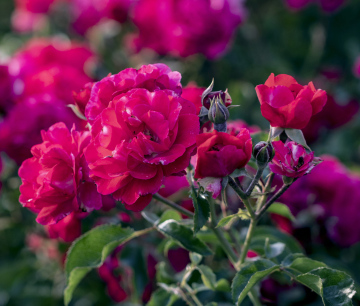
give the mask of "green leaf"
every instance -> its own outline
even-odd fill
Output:
[[[180,214],[177,211],[173,210],[169,209],[171,210],[166,210],[161,216],[159,222],[160,223],[161,223],[167,220],[172,219],[178,221],[182,220],[182,218]]]
[[[178,298],[176,295],[172,294],[161,288],[157,289],[152,295],[150,300],[147,304],[147,306],[160,306],[158,305],[165,306],[171,306]]]
[[[286,135],[292,140],[299,144],[300,144],[306,148],[311,151],[310,147],[307,144],[302,131],[298,129],[290,129],[286,128],[285,131]]]
[[[195,268],[200,272],[201,276],[201,278],[205,286],[214,291],[216,286],[216,277],[212,270],[208,266],[202,265],[200,265]]]
[[[156,226],[158,230],[165,235],[173,239],[186,249],[192,252],[194,252],[204,256],[211,255],[212,253],[211,251],[201,240],[194,236],[192,230],[174,220],[168,220]]]
[[[265,246],[265,256],[269,259],[274,258],[282,254],[285,249],[285,244],[280,242],[279,242],[272,244],[269,243],[269,239],[266,239]]]
[[[323,263],[303,256],[304,257],[296,257],[291,263],[286,266],[289,268],[295,270],[300,273],[307,273],[311,271],[312,270],[322,267],[327,267],[326,264]]]
[[[64,302],[67,306],[71,300],[73,292],[78,284],[91,269],[101,266],[109,254],[118,246],[126,242],[135,237],[139,236],[147,231],[134,232],[131,228],[123,228],[118,225],[101,225],[89,231],[85,234],[74,241],[68,252],[65,267],[67,282],[67,286],[64,292]]]
[[[250,290],[259,282],[264,278],[275,271],[279,269],[280,266],[269,260],[265,259],[260,259],[258,260],[244,263],[241,267],[240,271],[236,275],[233,281],[232,286],[232,295],[234,303],[238,306],[242,302]]]
[[[191,261],[193,265],[197,265],[201,262],[202,258],[202,256],[197,253],[190,252],[189,256]]]
[[[280,215],[292,221],[295,221],[295,218],[291,212],[288,206],[284,204],[275,202],[277,203],[274,203],[266,210],[270,213],[272,213]]]
[[[200,194],[198,195],[195,190],[194,186],[191,186],[191,196],[193,201],[194,209],[194,234],[195,234],[205,225],[208,220],[210,213],[210,207],[206,197]]]
[[[271,140],[279,136],[280,136],[280,135],[284,130],[283,128],[279,127],[271,127],[270,130],[270,138]]]
[[[247,210],[243,210],[239,209],[239,212],[235,214],[227,216],[221,219],[218,224],[217,227],[223,227],[227,225],[235,218],[239,218],[243,220],[247,220],[250,219],[250,216]]]
[[[215,286],[215,290],[217,291],[226,292],[230,292],[231,290],[230,284],[228,280],[224,279],[220,279],[219,282],[218,280]]]
[[[346,305],[344,306],[352,305],[351,299],[355,293],[355,286],[354,282],[349,275],[344,272],[332,269],[328,267],[323,263],[306,257],[300,254],[292,254],[283,260],[282,264],[294,279],[299,282],[308,287],[321,296],[324,306]]]
[[[170,284],[175,282],[175,279],[173,274],[165,262],[159,262],[156,266],[156,280],[159,284],[160,283]]]
[[[294,237],[282,232],[277,229],[273,227],[267,226],[257,226],[253,233],[253,237],[250,244],[250,249],[256,252],[261,255],[265,255],[265,251],[264,247],[265,245],[266,239],[269,239],[269,243],[272,244],[280,242],[285,245],[285,249],[279,257],[278,260],[282,260],[290,254],[295,253],[303,253],[303,250],[301,246]]]
[[[351,300],[355,293],[355,286],[354,282],[350,276],[344,272],[336,270],[326,267],[321,267],[299,276],[294,278],[299,282],[312,289],[322,297],[323,303],[326,306],[338,306],[336,305],[348,306],[353,305]]]

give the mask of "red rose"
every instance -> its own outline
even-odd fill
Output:
[[[277,174],[293,178],[297,178],[309,173],[315,166],[320,160],[314,157],[314,152],[307,153],[304,147],[297,143],[292,141],[285,143],[285,144],[281,141],[274,141],[272,143],[275,151],[275,155],[269,166],[271,171]]]
[[[102,205],[101,199],[101,195],[97,193],[95,183],[88,177],[88,170],[83,153],[84,147],[88,145],[91,137],[89,132],[78,132],[73,129],[69,131],[64,123],[57,123],[50,127],[47,132],[42,131],[42,143],[33,147],[32,150],[33,157],[24,161],[19,170],[19,175],[22,180],[22,184],[20,188],[21,195],[19,200],[21,204],[34,212],[38,213],[37,222],[44,225],[53,225],[73,212],[88,211],[95,209],[100,209]]]
[[[260,102],[262,115],[269,121],[272,127],[290,128],[297,129],[303,129],[308,123],[311,117],[321,111],[326,103],[327,97],[325,90],[316,90],[312,82],[307,85],[303,86],[297,83],[295,79],[289,75],[281,74],[277,76],[271,74],[264,85],[260,85],[256,86],[256,92]]]
[[[196,137],[196,143],[198,148],[197,153],[198,156],[195,171],[195,178],[216,177],[218,178],[227,176],[237,169],[243,168],[247,164],[251,157],[252,151],[252,141],[248,129],[241,129],[237,136],[233,136],[223,132],[218,132],[215,130],[210,133],[205,133],[201,134]]]
[[[163,183],[164,177],[182,174],[184,169],[189,165],[191,155],[195,147],[195,139],[199,131],[199,121],[194,104],[182,98],[171,90],[159,90],[151,92],[143,88],[133,89],[120,94],[115,86],[113,88],[114,92],[108,91],[106,96],[112,99],[109,104],[96,119],[92,127],[92,141],[85,151],[85,155],[89,164],[90,174],[97,185],[98,191],[102,194],[113,194],[114,198],[123,202],[126,208],[136,211],[141,211],[151,201],[152,195],[158,191]],[[153,78],[150,83],[155,84]],[[104,84],[101,80],[99,83]]]
[[[202,106],[201,98],[203,91],[204,93],[205,88],[201,87],[197,87],[197,86],[194,82],[190,83],[182,90],[182,94],[181,96],[185,99],[186,99],[190,101],[195,105],[197,110],[197,114],[199,114]]]
[[[169,89],[180,95],[181,93],[181,86],[180,82],[181,78],[181,74],[175,71],[171,71],[169,67],[164,64],[145,65],[138,69],[129,68],[122,71],[117,74],[106,77],[93,85],[88,103],[85,110],[85,114],[89,122],[93,122],[96,118],[109,104],[115,97],[127,92],[132,89],[137,88],[144,88],[151,92],[159,90]]]

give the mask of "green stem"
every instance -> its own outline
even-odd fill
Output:
[[[278,191],[278,192],[273,195],[265,204],[259,211],[256,216],[256,220],[259,220],[270,206],[272,204],[288,189],[291,185],[291,184],[286,185],[285,183]]]
[[[200,301],[196,296],[196,295],[192,289],[187,283],[186,285],[185,283],[184,288],[186,288],[189,294],[197,306],[203,306],[203,305]]]
[[[195,217],[193,216],[195,215],[191,212],[182,207],[175,203],[165,198],[158,194],[154,194],[153,197],[155,199],[176,210],[182,214],[187,216],[191,218]]]
[[[258,200],[257,205],[256,211],[258,212],[262,207],[265,203],[267,199],[267,193],[271,188],[272,183],[274,175],[274,173],[271,173],[268,178],[264,188],[263,189],[263,196]]]
[[[240,258],[238,262],[237,266],[239,266],[245,262],[246,256],[248,252],[252,236],[257,222],[256,218],[252,218],[250,222],[250,223],[246,237],[241,254]]]
[[[229,184],[237,194],[241,201],[243,202],[251,217],[251,218],[255,218],[255,215],[250,203],[245,194],[242,190],[237,184],[233,178],[229,176]]]
[[[255,176],[251,182],[245,193],[246,197],[250,197],[251,194],[254,188],[261,178],[263,172],[265,168],[266,167],[261,167],[263,168],[258,168]]]
[[[211,199],[209,199],[210,211],[210,217],[211,221],[210,224],[210,228],[214,233],[217,237],[224,251],[234,266],[236,267],[237,257],[237,256],[227,239],[225,237],[223,233],[220,229],[216,227],[217,225],[217,219],[215,209],[214,201]]]

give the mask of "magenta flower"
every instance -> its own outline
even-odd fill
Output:
[[[34,156],[24,161],[19,170],[19,175],[22,180],[22,184],[20,188],[21,195],[19,201],[25,207],[38,214],[37,218],[37,222],[44,225],[51,225],[56,223],[64,218],[73,212],[90,211],[102,208],[101,196],[96,190],[95,183],[88,177],[88,168],[83,153],[83,149],[87,146],[90,141],[90,132],[78,132],[73,128],[70,132],[64,123],[57,123],[50,127],[47,132],[42,131],[42,143],[34,146],[31,151]]]
[[[10,59],[8,65],[9,73],[12,83],[12,96],[18,102],[31,95],[46,93],[52,94],[64,102],[64,105],[73,103],[72,92],[80,90],[86,83],[93,80],[85,73],[85,67],[95,62],[95,55],[87,46],[62,40],[57,38],[51,39],[32,39]]]
[[[46,130],[52,125],[58,122],[64,122],[69,129],[75,122],[78,126],[80,121],[74,114],[70,108],[64,106],[64,102],[49,94],[43,94],[29,97],[23,100],[20,104],[16,104],[10,111],[5,118],[0,124],[0,151],[4,151],[7,155],[19,164],[32,156],[31,149],[35,144],[42,142],[41,134],[41,130]]]
[[[164,177],[174,175],[182,175],[184,170],[189,164],[191,156],[195,148],[195,139],[199,131],[199,122],[194,104],[180,97],[170,90],[160,90],[153,92],[140,88],[117,95],[108,95],[113,97],[111,102],[96,119],[92,127],[92,141],[85,151],[86,159],[89,163],[90,175],[97,184],[98,191],[102,194],[113,194],[114,198],[123,202],[128,210],[140,211],[149,204],[153,194],[159,190],[163,182]]]
[[[202,53],[209,58],[215,58],[225,51],[230,41],[234,34],[236,27],[245,19],[245,11],[242,0],[217,0],[213,1],[205,0],[140,0],[135,7],[133,21],[138,28],[138,33],[132,37],[132,47],[137,51],[145,48],[149,48],[162,55],[170,53],[178,56],[185,57],[198,53]]]
[[[130,90],[136,88],[144,88],[151,92],[167,89],[174,91],[175,94],[181,94],[181,73],[172,70],[164,64],[149,65],[144,65],[138,70],[131,68],[126,69],[114,75],[111,75],[94,84],[91,91],[90,97],[85,109],[85,114],[89,122],[93,122],[100,113],[107,107],[108,107],[110,102],[117,99]]]
[[[307,153],[303,146],[293,141],[288,142],[284,144],[281,140],[272,142],[275,151],[275,155],[272,161],[269,166],[271,171],[277,174],[293,178],[297,178],[309,173],[315,166],[316,164],[320,162],[320,159],[314,157],[314,152]]]

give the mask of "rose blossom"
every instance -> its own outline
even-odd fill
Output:
[[[245,12],[243,1],[237,0],[200,0],[196,1],[188,0],[141,0],[135,5],[133,16],[133,22],[138,28],[138,34],[135,34],[131,42],[133,48],[138,51],[144,48],[149,48],[162,55],[169,53],[183,57],[186,57],[193,54],[200,53],[211,59],[217,57],[224,52],[234,34],[236,27],[244,20]]]
[[[197,114],[199,114],[202,106],[201,96],[204,91],[206,89],[202,87],[198,87],[194,82],[190,83],[185,87],[183,88],[181,97],[182,96],[185,100],[186,99],[190,101],[195,105],[197,110]]]
[[[306,141],[310,143],[316,140],[322,133],[328,130],[335,129],[340,127],[344,125],[350,121],[358,114],[359,108],[359,104],[357,100],[353,99],[346,101],[346,104],[341,104],[336,101],[333,96],[327,94],[327,102],[323,109],[317,114],[311,118],[307,126],[302,130],[304,134]]]
[[[181,83],[180,85],[181,76],[179,72],[173,71],[167,66],[164,64],[144,65],[138,70],[131,68],[126,69],[114,75],[111,75],[94,84],[91,91],[90,97],[85,109],[85,114],[89,122],[93,122],[96,118],[109,104],[115,97],[135,88],[144,88],[151,92],[161,90],[168,89],[173,91],[177,94],[181,95]]]
[[[293,178],[297,178],[309,173],[321,160],[317,158],[314,158],[314,152],[307,153],[303,146],[293,141],[290,141],[284,144],[281,140],[272,142],[275,151],[275,155],[269,166],[271,171],[277,174]]]
[[[21,204],[36,213],[38,213],[37,222],[44,225],[51,225],[56,223],[64,218],[73,212],[88,211],[102,208],[101,195],[97,193],[95,183],[88,177],[88,168],[83,153],[84,147],[88,145],[91,137],[89,132],[77,132],[73,127],[70,133],[64,123],[57,123],[50,127],[47,132],[42,131],[42,143],[34,146],[31,151],[34,156],[24,161],[19,170],[19,175],[22,180],[22,184],[20,188],[21,195],[19,200]]]
[[[9,74],[12,82],[12,95],[16,102],[20,103],[22,99],[35,94],[49,93],[64,101],[64,105],[73,103],[72,92],[80,90],[86,83],[93,80],[86,73],[85,68],[95,61],[95,55],[86,45],[65,41],[58,38],[46,39],[41,39],[32,39],[12,57],[8,63]]]
[[[103,20],[108,19],[114,20],[120,23],[122,23],[126,21],[129,9],[133,1],[134,0],[72,0],[70,4],[70,8],[73,22],[73,27],[79,34],[83,35],[92,27],[98,24]]]
[[[252,151],[252,142],[249,131],[246,129],[242,129],[236,137],[226,133],[218,132],[215,130],[210,133],[199,134],[196,138],[196,143],[198,148],[197,153],[197,160],[195,170],[195,178],[201,179],[207,177],[221,178],[229,175],[237,169],[243,168],[247,164],[251,157]]]
[[[261,110],[262,114],[270,123],[272,127],[290,128],[297,129],[303,129],[308,123],[311,117],[321,111],[325,104],[327,99],[326,92],[320,89],[316,90],[312,82],[304,86],[300,85],[293,77],[285,74],[281,74],[276,76],[272,73],[267,80],[264,85],[260,85],[256,86],[256,92],[261,105]]]
[[[195,148],[195,138],[199,131],[199,121],[194,104],[180,97],[176,92],[179,88],[180,75],[169,71],[166,65],[150,65],[142,67],[138,72],[134,69],[127,69],[116,75],[106,78],[95,84],[92,90],[90,100],[86,108],[86,114],[95,120],[92,127],[92,141],[85,151],[85,155],[89,165],[91,178],[96,182],[98,190],[101,194],[112,194],[115,199],[122,201],[127,209],[139,211],[149,204],[154,193],[158,192],[165,177],[173,175],[182,175],[184,170],[189,164],[190,158]],[[131,89],[137,84],[141,88]],[[119,79],[124,74],[127,78]],[[170,77],[176,75],[175,79]]]
[[[86,217],[87,213],[73,212],[55,224],[45,226],[50,238],[55,239],[59,238],[65,242],[72,242],[81,235],[81,219]]]
[[[245,121],[238,119],[239,120],[227,121],[227,129],[229,134],[235,136],[244,128],[248,129],[251,135],[252,134],[260,132],[261,132],[261,128],[255,125],[249,126]]]
[[[64,122],[68,127],[72,126],[74,122],[79,123],[79,119],[75,116],[70,108],[64,106],[64,102],[49,94],[33,95],[25,99],[19,104],[15,105],[0,124],[0,151],[4,151],[8,156],[20,164],[27,158],[32,156],[30,151],[33,146],[41,142],[41,130],[45,130],[57,122]]]
[[[45,17],[51,8],[59,0],[15,0],[15,10],[12,16],[12,25],[15,30],[19,32],[29,32],[41,29],[45,22]]]

